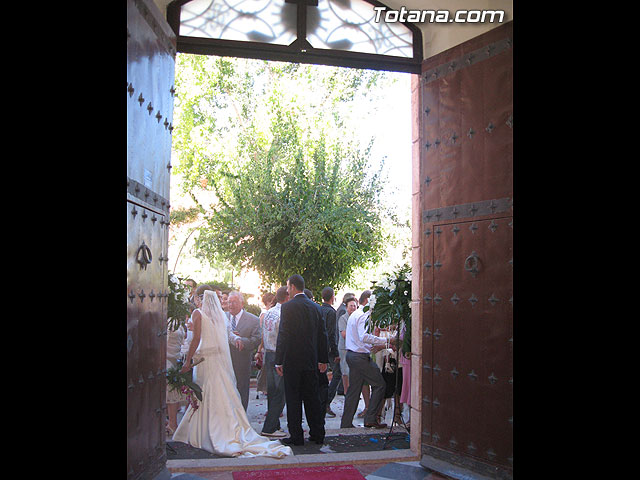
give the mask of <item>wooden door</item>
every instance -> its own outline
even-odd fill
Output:
[[[489,32],[424,61],[421,79],[420,163],[421,241],[422,323],[423,327],[421,412],[423,465],[431,467],[442,461],[495,478],[511,478],[513,465],[513,370],[512,355],[513,333],[513,114],[512,21]]]
[[[127,0],[127,200],[126,204],[127,226],[127,290],[126,294],[127,312],[127,479],[169,478],[166,466],[165,424],[166,410],[165,392],[167,315],[167,257],[169,214],[169,184],[174,81],[175,36],[153,2],[149,0]]]

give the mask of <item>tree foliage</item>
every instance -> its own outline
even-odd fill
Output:
[[[339,288],[347,284],[354,268],[379,261],[383,253],[385,238],[381,219],[386,210],[379,200],[385,178],[381,176],[383,161],[373,162],[371,158],[372,139],[363,148],[352,132],[358,113],[354,108],[355,100],[367,100],[372,85],[385,81],[384,73],[350,69],[188,55],[179,55],[176,71],[179,99],[176,105],[177,126],[174,135],[174,148],[180,160],[174,171],[182,177],[182,190],[192,196],[207,221],[196,240],[199,254],[210,261],[227,261],[234,265],[256,269],[266,284],[280,285],[293,273],[302,274],[309,288],[318,292],[327,285]]]
[[[186,209],[172,209],[170,215],[170,221],[171,225],[177,226],[195,221],[198,217],[199,211],[197,208],[190,208]]]

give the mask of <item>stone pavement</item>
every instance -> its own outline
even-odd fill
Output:
[[[363,419],[354,416],[353,423],[356,429],[340,429],[341,419],[344,407],[344,401],[345,397],[337,394],[331,404],[331,408],[336,415],[336,418],[325,416],[325,428],[328,436],[330,433],[358,433],[369,432],[372,430],[363,428]],[[256,392],[255,388],[252,384],[250,391],[250,400],[247,412],[251,424],[259,434],[266,415],[267,407],[267,398],[266,394]],[[390,425],[393,413],[393,403],[389,401],[389,407],[384,420]],[[284,431],[288,433],[286,415],[286,405],[281,420],[281,426]],[[364,401],[361,397],[357,412],[364,410]],[[308,432],[308,427],[306,423],[306,419],[303,414],[303,429]],[[405,415],[405,420],[408,424],[408,416]],[[405,406],[405,410],[408,414],[408,407]]]

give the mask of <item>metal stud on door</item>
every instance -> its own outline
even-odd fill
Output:
[[[424,61],[421,80],[420,169],[421,237],[420,247],[422,315],[422,407],[421,412],[423,465],[433,469],[432,459],[443,461],[495,478],[511,478],[513,465],[512,396],[513,290],[513,212],[512,145],[513,141],[512,68],[512,24],[508,23]]]
[[[175,43],[175,35],[152,0],[127,0],[127,88],[126,92],[127,112],[127,287],[126,291],[127,321],[126,345],[127,353],[127,478],[133,480],[167,477],[164,414],[165,410],[166,322],[167,258],[169,202],[169,173],[172,122]]]
[[[507,420],[513,415],[509,400],[512,396],[511,385],[506,382],[512,375],[511,351],[508,347],[511,336],[512,313],[511,304],[505,300],[512,296],[511,283],[507,280],[511,279],[512,231],[507,225],[511,217],[505,217],[475,222],[478,228],[475,234],[463,227],[457,236],[449,229],[449,236],[434,240],[434,254],[446,260],[440,270],[434,273],[434,290],[437,296],[450,300],[435,303],[433,309],[434,326],[433,359],[446,371],[453,372],[448,376],[433,376],[432,394],[440,399],[440,409],[432,409],[432,429],[445,439],[456,438],[458,447],[470,443],[477,447],[473,452],[483,460],[494,462],[501,459],[506,462],[511,453],[511,427]],[[457,377],[460,372],[467,373],[461,378]],[[468,302],[461,302],[460,298],[467,298]],[[468,455],[469,451],[457,450]]]

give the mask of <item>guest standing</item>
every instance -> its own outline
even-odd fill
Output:
[[[229,306],[229,291],[224,291],[222,292],[221,303],[221,307],[227,319],[230,319]]]
[[[265,292],[261,298],[264,307],[259,317],[260,327],[263,332],[263,323],[264,317],[268,310],[273,307],[276,303],[274,294],[270,292]],[[266,376],[263,368],[259,368],[256,379],[257,383],[256,390],[267,394],[267,387]],[[256,363],[264,364],[264,345],[262,340],[255,355]],[[255,399],[259,398],[258,393]]]
[[[262,335],[264,350],[264,360],[262,370],[265,376],[267,385],[267,400],[268,408],[261,435],[272,437],[283,437],[287,435],[282,431],[280,423],[280,416],[283,411],[285,403],[285,393],[284,380],[282,376],[278,375],[275,369],[275,358],[278,334],[280,324],[281,306],[289,300],[289,294],[286,286],[282,286],[277,290],[275,298],[276,305],[267,311],[263,319]]]
[[[340,360],[337,343],[338,343],[337,324],[336,310],[332,306],[335,302],[335,294],[333,288],[329,287],[325,287],[321,293],[323,301],[321,308],[327,332],[328,340],[328,356],[332,373],[332,380],[328,385],[326,397],[321,397],[326,415],[332,418],[337,415],[331,410],[330,406],[336,394],[337,388],[341,381]]]
[[[302,427],[302,408],[303,402],[309,429],[309,439],[319,444],[323,443],[325,434],[324,417],[318,391],[318,373],[325,373],[328,360],[327,337],[317,304],[308,299],[304,293],[304,278],[299,275],[292,275],[287,281],[290,300],[282,305],[280,324],[276,347],[275,366],[277,373],[284,377],[289,437],[280,441],[287,445],[305,445]]]
[[[342,375],[343,388],[345,393],[347,392],[349,384],[349,368],[346,361],[346,345],[345,343],[347,323],[350,315],[358,309],[358,303],[357,298],[353,297],[346,300],[346,311],[338,320],[339,341],[338,348],[340,359],[340,368]]]
[[[241,398],[242,404],[246,411],[248,407],[251,369],[251,362],[254,351],[261,341],[261,331],[258,317],[248,312],[243,309],[244,299],[240,292],[234,291],[229,294],[228,302],[229,306],[230,319],[228,327],[228,333],[232,363],[236,379],[237,388]]]
[[[188,278],[184,280],[184,283],[187,287],[189,289],[188,300],[192,304],[194,300],[193,298],[195,294],[197,286],[197,284],[194,279]]]
[[[337,323],[341,317],[346,312],[347,306],[347,301],[351,298],[356,298],[355,294],[351,292],[346,292],[343,296],[341,303],[337,309],[336,313]],[[338,386],[336,394],[341,395],[345,395],[346,389],[344,386],[344,380],[346,374],[348,379],[348,374],[344,373],[344,365],[346,365],[346,360],[341,354],[340,358],[341,358],[339,365],[340,373],[342,376],[343,380]],[[340,341],[340,335],[338,331],[338,341]],[[356,300],[356,309],[357,307],[357,298]],[[346,351],[341,353],[346,354]],[[348,369],[348,365],[346,368]]]
[[[346,357],[349,368],[349,389],[347,390],[343,415],[341,421],[341,428],[351,428],[354,415],[356,411],[362,387],[365,381],[371,386],[372,391],[367,412],[364,418],[364,426],[368,428],[385,428],[386,424],[378,422],[376,416],[382,405],[386,384],[378,367],[371,357],[372,351],[377,351],[395,341],[395,339],[386,339],[365,332],[365,322],[370,316],[370,309],[365,314],[363,310],[367,303],[372,291],[366,290],[360,297],[360,306],[349,318],[346,331]]]
[[[321,402],[322,411],[324,412],[326,410],[329,392],[329,382],[328,377],[326,369],[324,372],[318,372],[318,379],[319,381],[318,386],[318,390]],[[326,311],[322,307],[322,306],[315,303],[313,292],[309,289],[305,287],[304,293],[314,304],[318,309],[321,318],[326,330],[327,326],[325,315]],[[329,345],[328,340],[328,335],[327,338],[327,345]],[[328,358],[331,358],[330,354]]]

